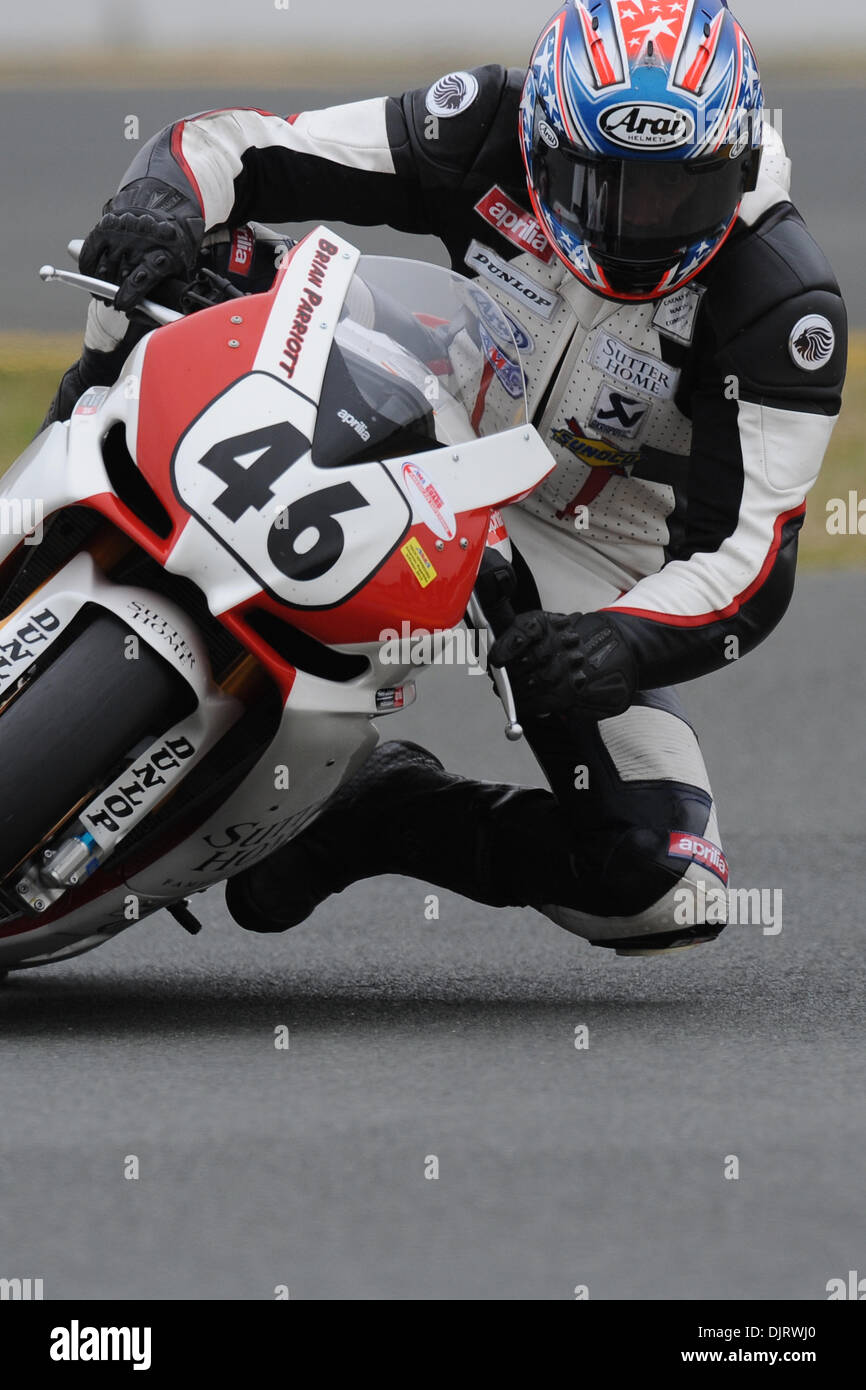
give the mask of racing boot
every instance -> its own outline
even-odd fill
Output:
[[[101,301],[92,298],[88,310],[84,345],[81,357],[65,373],[39,429],[40,433],[54,423],[68,421],[83,393],[95,387],[113,385],[118,379],[128,355],[148,330],[148,325],[140,320],[132,324],[129,319]]]

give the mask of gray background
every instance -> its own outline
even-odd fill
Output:
[[[64,49],[72,46],[134,38],[140,44],[182,43],[196,46],[229,44],[238,47],[285,41],[306,49],[350,48],[356,52],[409,49],[421,43],[439,46],[509,40],[526,49],[556,6],[555,0],[486,0],[469,6],[464,0],[437,0],[436,5],[408,5],[396,0],[331,0],[325,11],[317,0],[293,0],[281,9],[271,0],[247,4],[237,0],[169,0],[77,0],[73,9],[65,0],[41,0],[38,6],[16,6],[4,15],[4,40],[11,49]],[[859,0],[821,0],[820,5],[793,0],[741,0],[731,7],[763,53],[824,49],[845,51],[858,44],[866,46],[866,17]]]
[[[42,285],[35,272],[46,260],[68,266],[64,249],[69,238],[87,233],[139,146],[124,139],[124,118],[130,113],[139,117],[142,140],[181,115],[229,104],[260,106],[280,112],[315,108],[369,92],[369,86],[308,90],[247,86],[241,89],[217,85],[200,89],[121,92],[0,90],[0,182],[7,192],[3,218],[4,255],[0,261],[0,331],[20,328],[54,331],[78,329],[83,319],[83,297],[73,289]],[[854,324],[866,324],[866,277],[862,275],[863,229],[866,224],[866,142],[851,134],[862,129],[866,108],[863,91],[845,87],[817,91],[778,83],[768,89],[768,106],[781,109],[783,134],[794,163],[793,196],[840,279]],[[445,259],[437,241],[363,228],[351,233],[363,250]]]

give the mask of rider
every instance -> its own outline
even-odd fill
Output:
[[[533,906],[573,933],[624,953],[653,952],[714,938],[725,923],[682,915],[683,896],[728,883],[716,811],[700,747],[672,685],[715,672],[755,648],[781,620],[792,596],[799,530],[840,406],[846,356],[846,318],[836,279],[789,198],[790,167],[780,137],[762,122],[763,95],[754,50],[723,0],[647,6],[640,0],[569,0],[545,27],[527,71],[490,66],[450,73],[426,89],[285,118],[255,109],[225,109],[177,121],[143,147],[83,248],[81,270],[121,284],[116,306],[128,310],[169,277],[189,277],[206,234],[218,229],[234,272],[238,238],[248,246],[247,219],[346,221],[440,236],[457,270],[478,280],[509,317],[521,347],[532,416],[559,466],[525,503],[507,513],[517,569],[516,618],[490,653],[510,674],[526,733],[551,791],[460,778],[415,744],[385,743],[300,837],[230,882],[226,897],[235,920],[253,931],[281,931],[305,919],[323,899],[363,877],[391,873],[418,877],[490,905]],[[52,416],[64,419],[81,388],[116,377],[128,344],[126,318],[94,303],[84,358],[66,377]]]

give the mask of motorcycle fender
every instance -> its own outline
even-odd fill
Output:
[[[201,828],[157,863],[128,879],[130,891],[169,902],[185,894],[197,893],[256,864],[295,837],[313,820],[327,799],[366,761],[379,739],[369,715],[294,709],[291,700],[285,707],[281,726],[271,745],[235,792]]]
[[[164,597],[138,587],[113,584],[106,580],[90,555],[84,551],[72,559],[25,604],[0,627],[0,644],[8,660],[0,676],[0,688],[18,677],[60,637],[85,605],[93,603],[115,614],[129,627],[129,633],[155,649],[192,687],[201,706],[230,705],[238,715],[242,707],[221,692],[212,682],[207,649],[192,620],[178,607]],[[29,645],[22,637],[30,632]]]

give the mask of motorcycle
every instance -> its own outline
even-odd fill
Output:
[[[489,628],[478,577],[493,555],[510,555],[500,509],[528,496],[555,465],[528,418],[519,352],[508,319],[478,285],[433,265],[365,255],[326,227],[319,227],[287,253],[268,292],[244,296],[210,273],[210,297],[188,293],[180,311],[147,301],[148,328],[114,386],[87,390],[68,421],[46,427],[7,472],[0,486],[0,510],[22,521],[0,535],[0,972],[68,960],[166,907],[192,933],[199,929],[188,899],[259,861],[300,833],[379,741],[376,722],[415,700],[414,664],[406,649],[384,651],[382,633],[453,633],[461,624]],[[66,281],[111,302],[117,287],[71,272],[43,266],[42,279]],[[521,736],[506,675],[491,672],[508,716],[508,737]]]

